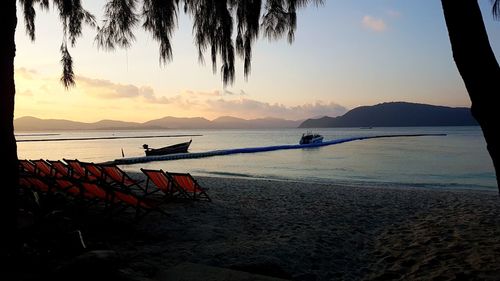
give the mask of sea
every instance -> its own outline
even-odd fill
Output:
[[[362,186],[410,188],[497,190],[493,165],[486,149],[486,145],[480,127],[424,127],[378,128],[341,128],[313,129],[314,133],[322,134],[325,141],[343,138],[398,134],[446,134],[439,136],[429,136],[367,139],[321,147],[228,155],[203,158],[159,161],[119,166],[126,171],[140,172],[140,168],[157,169],[174,172],[188,172],[196,176],[227,177],[282,180],[339,184],[346,186]],[[145,130],[135,131],[127,130],[16,132],[18,143],[18,158],[23,159],[76,159],[87,162],[105,162],[126,157],[144,157],[143,143],[155,148],[192,140],[189,152],[202,152],[227,149],[296,144],[306,129],[298,129],[238,130],[234,129],[217,130],[207,129],[205,130]]]

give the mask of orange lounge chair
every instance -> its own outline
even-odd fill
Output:
[[[104,181],[105,179],[105,175],[99,166],[93,163],[84,162],[80,162],[83,167],[84,167],[88,174],[96,178],[101,181]]]
[[[95,182],[81,182],[81,184],[86,191],[91,193],[105,202],[110,204],[111,212],[115,209],[117,205],[121,205],[124,210],[131,207],[135,209],[135,215],[137,219],[151,212],[152,211],[156,211],[162,214],[167,215],[163,210],[158,207],[162,202],[137,196],[131,193],[128,193],[120,190],[112,189],[107,188],[109,187],[104,187],[99,184]]]
[[[37,174],[41,176],[49,177],[54,178],[60,178],[66,176],[62,174],[51,165],[51,164],[44,160],[40,159],[41,160],[31,160],[31,162],[35,165]]]
[[[171,176],[166,173],[162,170],[153,170],[145,169],[141,168],[141,171],[147,176],[146,185],[146,192],[151,182],[157,187],[157,190],[161,190],[167,197],[174,198],[189,198],[191,197],[183,188],[179,186],[179,184],[172,179]]]
[[[206,192],[206,189],[202,188],[196,180],[188,173],[177,173],[170,172],[166,173],[169,174],[176,183],[184,190],[189,194],[191,195],[192,199],[197,200],[203,200],[212,201]]]
[[[86,170],[80,161],[76,159],[72,160],[68,159],[63,159],[67,164],[71,171],[70,173],[72,178],[77,179],[85,179],[93,181],[98,180],[98,178],[91,174],[87,171]]]
[[[36,167],[31,161],[24,159],[20,159],[19,162],[20,167],[22,172],[25,172],[29,174],[34,175],[36,174]]]
[[[81,186],[80,179],[71,179],[70,168],[60,161],[52,161],[55,166],[51,165],[50,162],[43,160],[32,160],[36,168],[38,174],[42,175],[47,184],[54,186],[57,191],[63,192],[73,197],[81,199],[103,199],[93,193]]]
[[[22,187],[30,189],[44,193],[51,193],[51,186],[39,178],[32,175],[24,174],[26,175],[20,175],[19,179],[19,183]]]
[[[113,185],[117,185],[123,189],[129,191],[134,187],[136,187],[145,194],[147,194],[146,189],[139,184],[143,181],[138,181],[133,179],[125,172],[115,165],[93,165],[98,166],[104,175],[104,179],[108,182]]]
[[[68,178],[72,178],[71,173],[71,171],[70,167],[61,161],[59,160],[47,160],[47,161],[56,172]]]

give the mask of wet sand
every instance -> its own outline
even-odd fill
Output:
[[[201,185],[207,188],[213,202],[170,203],[164,207],[169,216],[151,213],[132,227],[128,223],[117,221],[103,225],[86,237],[92,247],[116,250],[125,262],[128,270],[153,278],[161,271],[184,262],[234,269],[295,280],[450,280],[455,279],[476,280],[498,280],[500,273],[500,198],[497,192],[477,191],[443,191],[432,189],[378,188],[336,186],[327,184],[247,179],[197,177]]]

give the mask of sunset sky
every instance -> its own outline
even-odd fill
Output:
[[[324,115],[336,116],[358,106],[390,101],[403,101],[452,106],[469,106],[470,102],[460,77],[453,62],[440,1],[403,1],[387,0],[339,1],[328,0],[323,7],[312,6],[299,12],[295,43],[290,45],[284,40],[271,42],[261,38],[254,46],[251,74],[247,82],[244,78],[241,61],[237,61],[235,83],[224,88],[219,73],[213,75],[211,64],[200,65],[192,37],[191,19],[180,12],[179,27],[173,38],[173,61],[164,67],[159,65],[157,43],[139,27],[135,30],[136,41],[130,49],[111,52],[98,50],[94,42],[95,31],[88,28],[71,51],[78,85],[67,92],[59,81],[61,70],[59,49],[63,31],[56,11],[46,12],[37,10],[35,43],[30,42],[25,32],[22,11],[18,9],[16,72],[16,117],[31,116],[42,118],[59,118],[90,122],[106,119],[133,121],[145,121],[166,116],[189,117],[201,116],[211,119],[226,115],[248,118],[273,117],[297,120]],[[500,58],[500,22],[493,21],[490,0],[480,2],[493,49]],[[81,1],[98,19],[102,18],[103,1]]]

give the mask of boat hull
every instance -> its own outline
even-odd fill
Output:
[[[146,156],[165,155],[169,154],[182,153],[186,153],[192,141],[188,141],[190,142],[181,143],[170,146],[165,147],[156,149],[149,149],[145,150],[145,152]]]

